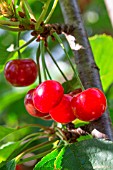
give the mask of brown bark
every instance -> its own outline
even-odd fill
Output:
[[[89,43],[87,34],[84,27],[80,12],[79,7],[77,3],[77,0],[59,0],[60,2],[60,4],[64,18],[65,24],[73,25],[75,28],[75,29],[72,34],[76,39],[76,44],[78,44],[82,47],[78,50],[74,50],[75,61],[76,63],[78,72],[82,83],[85,89],[89,88],[90,87],[96,87],[102,90],[102,85],[100,79],[99,70],[95,63],[92,51]],[[98,130],[100,132],[100,138],[104,138],[102,134],[101,133],[103,133],[107,135],[109,139],[113,141],[113,131],[111,125],[111,121],[110,121],[108,109],[106,111],[101,118],[96,121],[91,122],[90,126],[88,127],[91,132],[96,138],[96,135],[94,129]]]

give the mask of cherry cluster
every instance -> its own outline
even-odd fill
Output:
[[[90,88],[79,93],[73,96],[71,95],[73,94],[64,94],[64,90],[61,84],[58,82],[54,80],[46,80],[40,84],[34,89],[30,90],[27,94],[24,101],[26,109],[30,115],[44,119],[52,119],[57,122],[62,123],[67,123],[71,122],[77,118],[84,121],[92,121],[97,119],[105,112],[106,108],[106,98],[103,92],[100,90],[96,88]]]
[[[68,94],[64,94],[64,90],[62,85],[58,82],[54,80],[47,80],[39,84],[35,89],[31,89],[27,94],[24,101],[25,107],[29,114],[33,116],[41,118],[47,120],[53,119],[57,122],[63,123],[67,123],[71,122],[77,118],[84,121],[92,121],[97,119],[105,112],[107,103],[106,98],[103,92],[100,90],[96,88],[90,88],[86,90],[82,91],[78,91],[78,93],[77,94],[72,92]],[[4,71],[5,76],[8,82],[14,86],[18,87],[27,86],[31,84],[36,80],[38,73],[38,68],[35,62],[31,59],[14,59],[16,60],[9,61],[6,65]]]

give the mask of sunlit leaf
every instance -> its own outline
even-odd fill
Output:
[[[50,170],[48,169],[54,170],[54,162],[56,158],[56,157],[58,154],[60,150],[61,149],[56,149],[54,150],[50,153],[46,155],[46,156],[42,158],[40,162],[37,164],[36,165],[34,169],[35,170],[40,170],[38,169],[42,170],[44,169],[45,170]]]
[[[21,142],[19,141],[17,142],[10,142],[1,146],[0,149],[0,167],[4,165],[2,164],[5,164],[5,160],[6,162],[11,154],[12,157],[12,153],[19,147]]]
[[[105,35],[97,35],[89,39],[90,41],[91,47],[93,51],[95,60],[98,67],[99,67],[100,71],[99,71],[103,87],[105,91],[107,90],[109,86],[113,81],[113,38],[109,36]]]

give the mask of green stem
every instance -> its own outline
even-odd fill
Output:
[[[17,129],[25,128],[30,127],[36,127],[40,128],[44,130],[47,130],[49,128],[40,124],[28,124],[22,127],[17,127]]]
[[[0,25],[4,25],[13,26],[19,26],[19,22],[14,22],[7,20],[0,20]]]
[[[44,139],[45,138],[44,134],[39,135],[38,133],[36,137],[36,132],[34,136],[35,136],[34,138],[32,134],[31,137],[31,138],[24,137],[26,138],[24,138],[25,140],[22,139],[21,141],[22,141],[21,145],[20,154],[19,153],[18,158],[21,154],[22,153],[26,150],[25,149],[30,147],[32,145],[29,145],[33,142],[43,138]],[[49,136],[45,137],[48,138],[48,137]],[[29,134],[29,136],[30,136],[30,135]],[[32,139],[32,137],[33,137],[33,138]]]
[[[78,75],[75,68],[74,67],[69,55],[66,50],[62,41],[58,34],[55,32],[54,31],[53,35],[57,40],[61,46],[64,51],[65,54],[71,66],[75,76],[76,76],[77,79],[82,89],[83,91],[84,89],[84,88]]]
[[[45,49],[44,43],[43,39],[40,43],[40,49],[41,53],[42,65],[44,77],[44,80],[47,80],[47,77],[45,67],[44,61],[45,59],[45,55],[44,57],[45,51],[44,53]]]
[[[14,0],[11,1],[14,13],[14,17],[16,18],[17,17],[16,14],[16,10],[14,2]]]
[[[44,59],[44,63],[46,71],[50,80],[52,80],[52,78],[47,67],[46,62]]]
[[[41,76],[40,63],[40,59],[39,61],[40,57],[40,42],[39,45],[37,49],[36,55],[36,59],[38,67],[39,71],[38,69],[39,79],[39,85],[42,81]]]
[[[34,133],[27,136],[22,139],[22,141],[28,140],[29,139],[35,136],[38,137],[39,136],[43,136],[44,134],[44,132],[36,132],[38,133]]]
[[[17,163],[20,164],[33,160],[38,159],[43,157],[55,149],[54,147],[53,149],[51,149],[49,150],[34,156],[27,158],[23,160],[21,160]]]
[[[18,32],[18,36],[17,43],[17,47],[19,48],[19,44],[20,36],[21,32]],[[18,51],[18,58],[21,59],[21,55],[20,48]]]
[[[42,143],[34,146],[30,148],[29,148],[23,152],[19,155],[17,156],[16,161],[16,162],[20,162],[19,161],[25,154],[38,150],[46,147],[50,145],[54,142],[55,142],[55,138],[54,140],[45,142]]]
[[[53,4],[52,8],[49,14],[44,22],[45,24],[48,23],[48,22],[50,19],[57,5],[58,1],[59,0],[55,0]]]
[[[15,52],[25,47],[30,44],[30,43],[36,39],[36,37],[31,38],[28,42],[27,42],[18,48],[15,49],[11,52]]]
[[[25,15],[26,19],[28,19],[28,21],[30,16],[28,10],[25,3],[24,4],[24,0],[23,0],[21,1],[20,2],[20,6],[22,10],[22,11]]]
[[[46,49],[50,56],[53,61],[60,72],[66,81],[68,81],[67,77],[65,75],[60,68],[53,56],[51,52],[47,46]]]
[[[0,28],[8,31],[19,32],[19,30],[20,32],[20,28],[12,28],[7,26],[1,25],[0,24]],[[21,30],[21,31],[25,31],[23,30]]]
[[[52,0],[46,0],[48,1],[44,3],[43,10],[37,21],[36,26],[35,24],[35,28],[37,31],[39,27],[42,22],[43,21],[46,14],[51,1]]]
[[[22,0],[26,7],[26,9],[27,9],[30,16],[30,18],[34,19],[35,21],[36,19],[32,10],[27,0]]]
[[[67,139],[63,132],[62,131],[59,127],[54,128],[57,130],[56,134],[60,136],[59,137],[63,140],[67,141]]]
[[[45,56],[43,60],[44,64],[44,67],[47,73],[50,80],[52,80],[52,78],[49,72],[48,68],[46,64],[45,58]],[[45,46],[44,47],[45,49]]]

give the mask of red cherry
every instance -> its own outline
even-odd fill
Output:
[[[96,88],[90,88],[80,93],[73,97],[72,102],[71,100],[71,105],[74,112],[74,113],[78,119],[85,121],[92,121],[97,119],[105,112],[107,103],[106,100],[106,98],[103,92],[100,90]]]
[[[8,82],[14,86],[18,87],[27,86],[31,84],[35,81],[37,77],[38,69],[36,63],[35,64],[34,60],[30,59],[16,59],[11,61],[10,61],[6,63],[4,71],[5,77]]]
[[[23,166],[20,164],[21,165],[16,165],[16,166],[15,170],[23,170]]]
[[[33,101],[32,97],[33,99],[33,93],[34,89],[33,89],[29,91],[28,92],[25,97],[24,102],[25,107],[27,111],[31,116],[38,117],[43,118],[41,117],[49,116],[49,113],[43,113],[39,111],[34,107]]]
[[[62,99],[64,90],[61,84],[58,82],[54,80],[48,80],[42,83],[34,90],[33,95],[33,101],[34,105],[38,111],[39,110],[41,112],[46,113],[50,111],[50,109],[51,109],[57,105],[61,100]]]
[[[55,122],[64,123],[68,123],[74,120],[75,120],[76,117],[75,116],[73,112],[71,107],[71,103],[72,97],[69,95],[64,94],[64,95],[60,103],[49,112],[53,120],[57,121]]]

